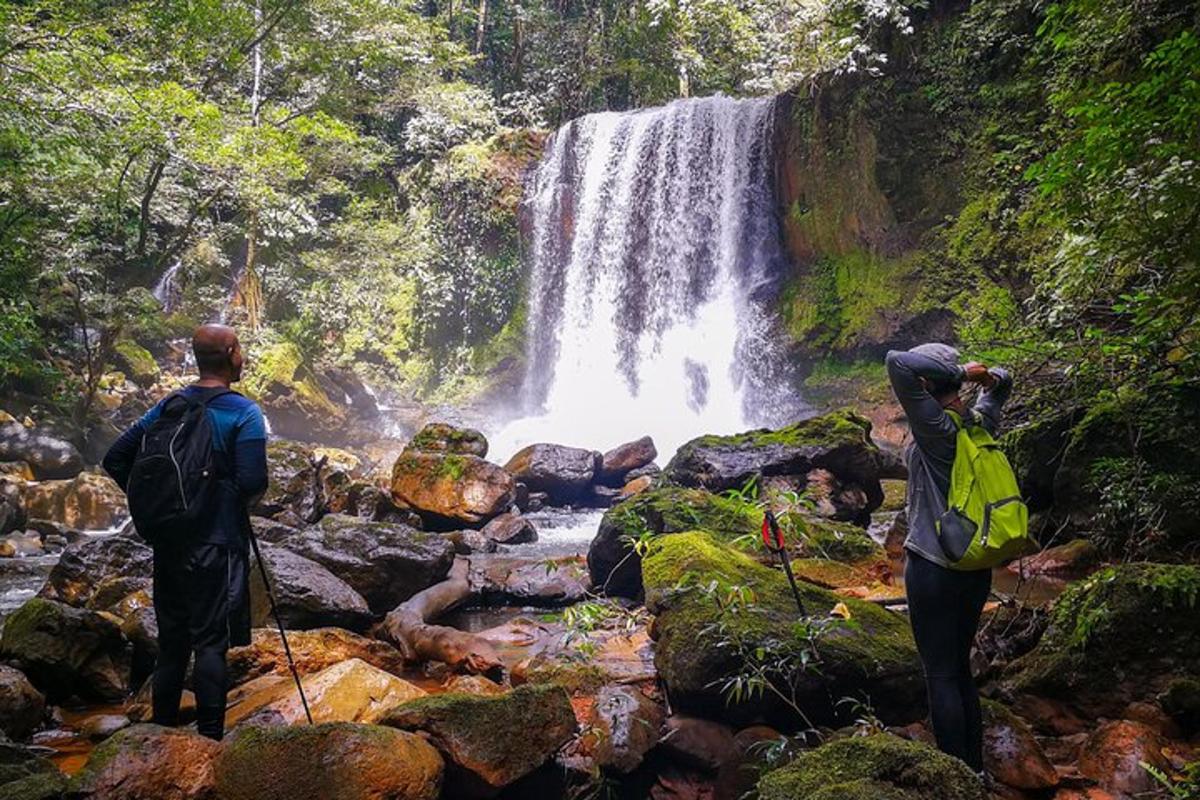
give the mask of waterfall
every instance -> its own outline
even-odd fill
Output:
[[[782,257],[773,186],[771,147],[773,100],[717,96],[632,112],[591,114],[568,123],[554,135],[526,193],[531,229],[527,370],[521,400],[529,414],[495,436],[498,456],[533,441],[551,441],[603,449],[648,433],[654,436],[663,460],[688,439],[704,433],[730,433],[773,421],[797,409],[785,365],[771,347],[772,316],[759,296],[767,294]]]
[[[176,259],[162,275],[152,291],[152,295],[162,306],[165,312],[171,312],[177,300],[178,288],[176,284],[177,274],[181,266],[181,261]]]

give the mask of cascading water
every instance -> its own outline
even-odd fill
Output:
[[[599,113],[573,120],[556,133],[535,175],[527,200],[532,221],[531,276],[529,291],[528,365],[522,399],[532,414],[513,423],[494,438],[496,455],[506,456],[530,441],[551,441],[603,449],[650,432],[665,459],[687,439],[705,433],[730,433],[798,411],[783,366],[770,347],[771,315],[757,298],[778,270],[781,252],[772,181],[771,142],[772,100],[715,96],[629,113]]]

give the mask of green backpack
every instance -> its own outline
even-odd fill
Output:
[[[1029,535],[1027,507],[1021,498],[1016,476],[1008,460],[992,435],[982,425],[965,425],[956,412],[947,411],[958,429],[947,510],[937,522],[939,542],[953,569],[966,571],[987,569],[1037,550],[1037,542]]]

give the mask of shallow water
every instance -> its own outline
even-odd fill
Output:
[[[502,551],[507,555],[524,558],[537,559],[552,557],[584,555],[597,532],[604,510],[586,509],[545,508],[539,511],[525,514],[525,518],[533,524],[538,533],[538,541],[527,544],[505,546]]]
[[[0,627],[6,617],[31,598],[40,590],[54,565],[60,557],[56,554],[15,558],[0,559]]]

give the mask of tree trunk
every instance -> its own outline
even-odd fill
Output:
[[[500,670],[503,664],[491,643],[473,634],[448,627],[429,624],[430,620],[434,619],[470,596],[471,592],[468,581],[469,560],[457,557],[446,579],[418,593],[389,613],[379,627],[378,634],[396,645],[410,661],[440,661],[459,671],[479,674]]]
[[[246,245],[246,257],[235,287],[232,302],[233,308],[244,312],[247,326],[254,332],[261,326],[263,301],[261,280],[257,270],[257,241],[259,234],[259,219],[257,210],[252,208],[247,214]],[[251,125],[258,129],[260,121],[261,85],[263,67],[261,38],[256,38],[252,51],[253,69],[251,103]],[[254,8],[255,31],[261,27],[263,19],[261,0],[256,0]]]
[[[484,41],[488,10],[488,0],[479,0],[477,19],[476,41],[473,53],[478,54],[482,52]]]

